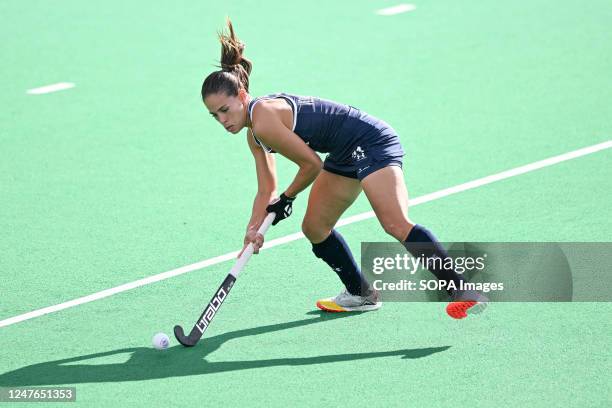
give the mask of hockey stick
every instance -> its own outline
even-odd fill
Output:
[[[183,346],[190,347],[194,346],[199,340],[211,322],[216,313],[228,295],[236,280],[254,251],[253,245],[251,242],[236,262],[215,294],[195,324],[188,336],[185,336],[183,328],[179,325],[174,326],[174,333],[176,338]],[[260,227],[258,233],[264,235],[275,218],[275,213],[269,213]]]

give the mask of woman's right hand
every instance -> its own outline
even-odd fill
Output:
[[[263,246],[264,240],[264,236],[255,230],[249,230],[245,235],[243,248],[238,255],[237,258],[239,258],[245,250],[250,243],[252,243],[254,248],[254,254],[259,254],[259,249]]]

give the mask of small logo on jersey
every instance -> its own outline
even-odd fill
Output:
[[[352,156],[353,160],[358,161],[365,159],[367,157],[361,146],[357,146],[357,148],[352,152]]]

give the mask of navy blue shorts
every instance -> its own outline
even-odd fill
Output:
[[[337,161],[331,154],[324,161],[323,168],[332,173],[355,179],[362,180],[370,174],[380,169],[390,166],[397,166],[402,168],[402,163],[404,152],[400,143],[398,135],[385,135],[379,139],[373,144],[366,144],[362,143],[355,146],[350,156]]]

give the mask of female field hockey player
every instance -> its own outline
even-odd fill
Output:
[[[201,93],[204,104],[211,114],[229,133],[236,134],[247,127],[247,143],[254,157],[258,186],[251,217],[248,223],[244,244],[253,243],[256,254],[263,243],[263,237],[256,232],[269,211],[277,214],[273,226],[291,214],[292,203],[301,192],[312,184],[302,228],[304,234],[311,243],[314,255],[324,261],[337,273],[345,288],[338,296],[317,301],[317,306],[324,311],[362,311],[375,310],[381,306],[378,292],[371,287],[362,274],[346,242],[334,226],[344,212],[363,190],[384,230],[411,250],[410,243],[425,243],[414,256],[448,258],[447,252],[428,229],[414,223],[407,217],[408,197],[402,170],[403,150],[395,130],[385,122],[351,106],[323,99],[282,93],[253,98],[248,92],[252,63],[243,56],[244,44],[236,37],[231,23],[228,18],[229,33],[221,32],[219,36],[222,47],[221,70],[211,73],[203,83]],[[470,312],[483,308],[487,299],[476,293],[465,294],[451,291],[454,301],[447,306],[447,313],[455,318],[463,318]],[[297,164],[300,168],[293,181],[278,198],[274,154],[278,153]],[[463,277],[452,270],[432,266],[429,270],[440,280],[453,281],[458,288]],[[323,163],[315,152],[329,153]]]

